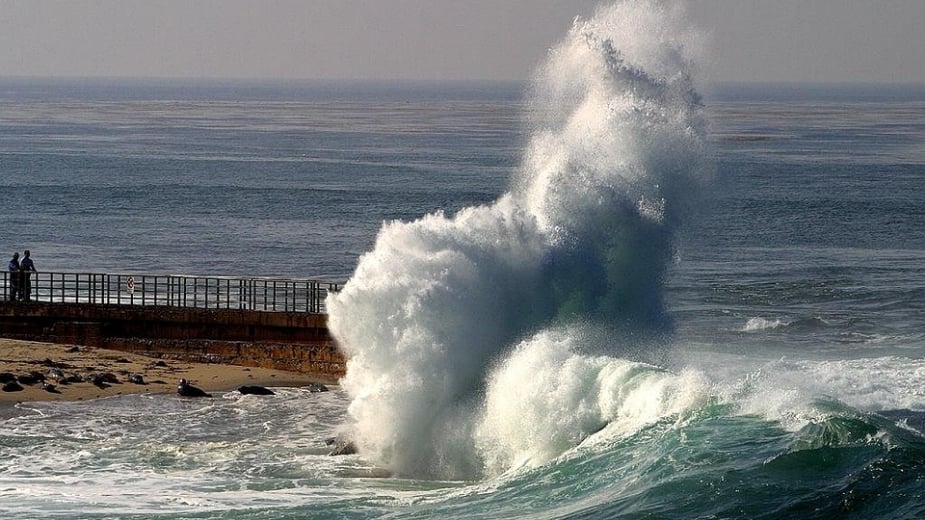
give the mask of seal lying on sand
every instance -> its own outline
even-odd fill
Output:
[[[4,383],[2,389],[3,392],[14,392],[23,391],[23,387],[16,381],[15,380]]]
[[[189,382],[185,379],[180,379],[177,389],[179,395],[186,397],[212,397],[211,394],[207,393],[200,389],[189,384]]]

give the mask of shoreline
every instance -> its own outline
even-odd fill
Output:
[[[221,393],[234,390],[243,385],[271,387],[300,387],[315,383],[336,386],[337,380],[329,376],[236,365],[183,362],[88,346],[67,345],[0,338],[0,374],[7,379],[14,375],[21,391],[0,391],[0,405],[46,401],[84,401],[121,395],[142,394],[176,394],[178,380],[182,378],[209,393]],[[133,375],[142,377],[138,383],[130,380]],[[42,383],[42,378],[54,388],[47,388]]]

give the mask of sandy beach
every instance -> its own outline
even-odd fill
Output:
[[[117,351],[84,346],[53,344],[0,338],[0,374],[6,381],[14,375],[21,390],[0,392],[0,404],[33,401],[80,401],[126,394],[161,393],[176,393],[178,380],[184,377],[193,385],[208,392],[220,392],[233,390],[243,385],[253,385],[271,387],[299,387],[318,382],[329,385],[337,382],[321,376],[261,368],[229,365],[190,363],[149,357]]]

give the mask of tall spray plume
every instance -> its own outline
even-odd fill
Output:
[[[630,359],[631,338],[656,336],[670,330],[663,299],[663,280],[671,254],[671,235],[681,218],[687,194],[707,169],[700,101],[692,83],[692,52],[698,36],[686,27],[680,7],[646,0],[602,6],[591,19],[577,19],[565,39],[551,51],[532,84],[528,114],[530,139],[509,190],[492,205],[467,208],[452,216],[433,213],[413,222],[387,222],[379,232],[374,249],[361,257],[356,271],[340,293],[328,296],[329,328],[349,359],[342,385],[353,399],[348,409],[352,437],[363,456],[403,476],[471,479],[506,470],[512,465],[546,461],[627,412],[627,385],[639,386],[642,377],[651,392],[663,392],[672,385],[690,385]],[[534,389],[538,369],[546,378],[544,384],[570,387],[566,396],[556,388]],[[679,405],[667,398],[660,404],[668,409]]]

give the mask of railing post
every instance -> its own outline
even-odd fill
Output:
[[[311,303],[310,308],[313,313],[317,307],[318,292],[319,284],[312,282],[311,285]]]

